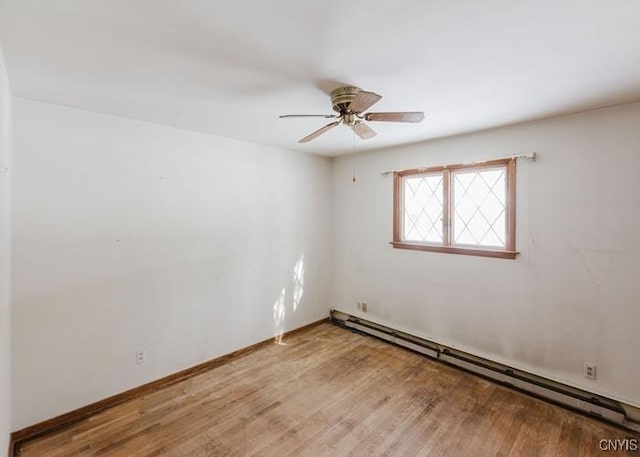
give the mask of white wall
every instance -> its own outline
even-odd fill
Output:
[[[331,164],[327,158],[267,147],[75,109],[14,98],[13,268],[14,430],[29,425],[202,362],[322,318],[328,315],[331,273]],[[294,283],[294,267],[305,264],[302,289]],[[146,350],[146,364],[136,365],[134,355],[138,348]]]
[[[14,383],[13,429],[18,429],[326,316],[329,304],[354,313],[356,301],[368,301],[369,317],[496,360],[640,406],[640,368],[637,363],[640,282],[637,278],[640,249],[640,195],[635,184],[640,162],[640,104],[631,105],[335,159],[332,188],[330,163],[327,159],[90,112],[13,98],[13,327]],[[490,158],[532,151],[539,153],[537,163],[518,162],[518,258],[514,261],[391,249],[392,180],[379,174],[386,170]],[[598,381],[587,381],[582,377],[582,360],[598,363]],[[301,257],[305,266],[302,300],[293,273]],[[147,352],[147,363],[136,366],[133,354],[141,347]],[[8,377],[3,374],[0,395],[8,389]],[[6,368],[8,356],[6,349],[0,355]]]
[[[598,111],[340,158],[334,162],[335,251],[334,306],[355,314],[356,301],[368,301],[368,317],[463,349],[640,406],[640,305],[640,229],[640,192],[637,185],[640,168],[640,103]],[[517,248],[521,252],[516,261],[394,249],[388,245],[392,235],[392,177],[382,178],[381,171],[500,157],[528,152],[538,152],[538,162],[517,161]],[[583,360],[598,363],[597,381],[589,381],[582,376]],[[352,183],[353,166],[358,178]]]
[[[11,165],[10,142],[10,91],[2,53],[0,50],[0,455],[4,455],[8,449],[10,429],[11,399],[10,385],[11,381],[10,370],[11,366],[10,329],[10,242],[10,169]]]

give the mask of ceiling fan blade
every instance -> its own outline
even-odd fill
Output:
[[[379,101],[383,97],[375,93],[362,90],[360,90],[351,102],[348,108],[352,113],[361,113],[365,111]]]
[[[298,141],[298,143],[305,143],[310,141],[335,127],[340,124],[340,121],[336,121],[329,124],[315,131],[303,138]]]
[[[369,113],[365,114],[364,118],[368,121],[397,122],[411,122],[415,123],[420,122],[424,119],[424,112],[380,112],[378,113]]]
[[[353,130],[360,138],[364,140],[369,139],[377,135],[377,133],[369,127],[369,126],[362,122],[359,122],[355,124],[350,126]]]
[[[280,115],[279,118],[302,118],[313,117],[330,118],[334,118],[338,117],[338,116],[331,114],[327,115],[323,115],[317,114],[319,115],[313,114],[289,114],[287,115]]]

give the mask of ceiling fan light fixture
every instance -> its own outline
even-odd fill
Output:
[[[330,95],[332,107],[338,114],[330,115],[315,115],[309,114],[287,115],[281,115],[280,118],[292,118],[317,117],[332,118],[337,120],[315,131],[298,141],[300,143],[307,143],[342,123],[350,128],[363,140],[369,139],[377,134],[364,121],[399,122],[421,122],[424,118],[424,112],[393,112],[365,113],[369,108],[379,101],[382,97],[372,92],[362,90],[354,86],[345,86],[333,90]]]

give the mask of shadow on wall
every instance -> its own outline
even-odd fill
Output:
[[[287,293],[286,286],[283,286],[278,297],[273,305],[274,337],[276,344],[284,344],[282,340],[284,332],[286,312]],[[304,293],[304,254],[301,254],[293,269],[293,291],[291,299],[292,308],[293,312],[296,312],[302,300]]]

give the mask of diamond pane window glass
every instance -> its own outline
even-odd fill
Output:
[[[393,228],[393,240],[391,244],[395,248],[510,259],[516,259],[516,215],[515,202],[516,158],[504,158],[469,164],[454,164],[394,171]]]
[[[443,180],[442,173],[432,175],[422,175],[405,179],[403,193],[404,198],[403,213],[403,240],[430,243],[442,243],[443,239]]]
[[[506,167],[477,170],[460,170],[452,173],[453,207],[452,221],[453,225],[453,244],[504,248],[506,244],[506,190]]]

